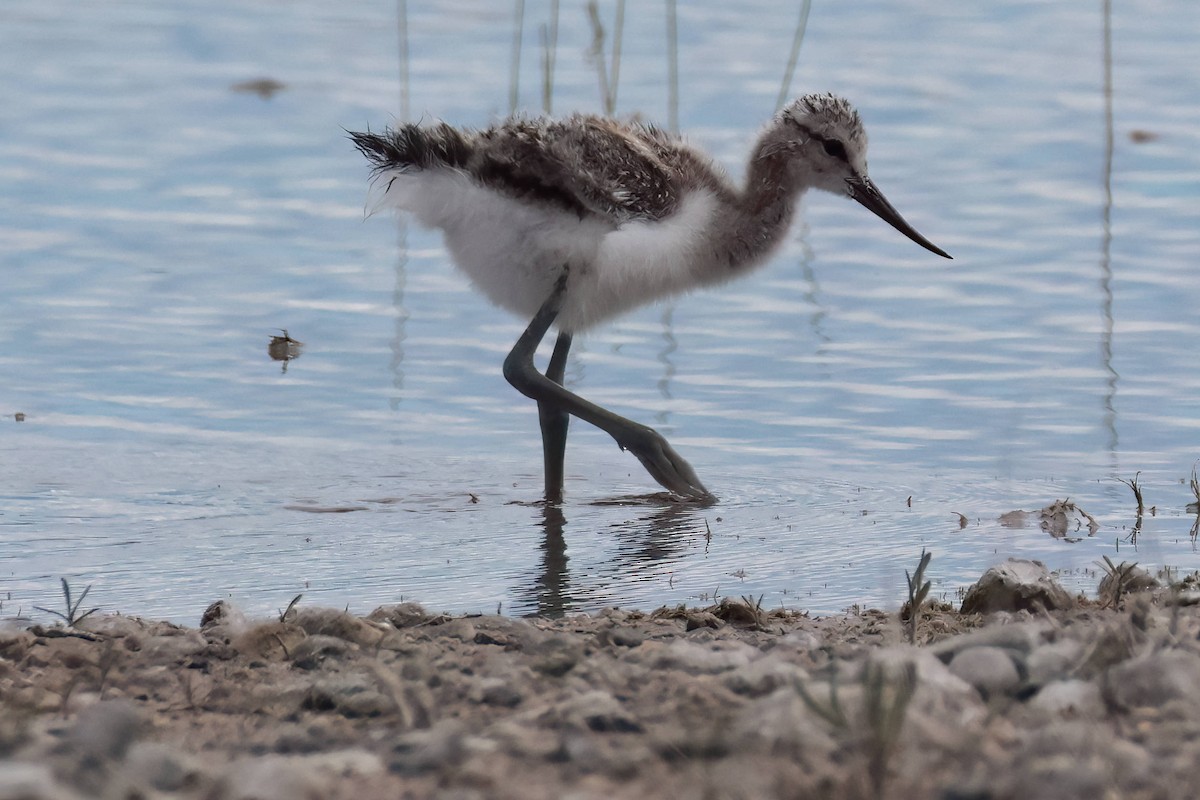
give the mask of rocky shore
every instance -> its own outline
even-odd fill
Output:
[[[1095,601],[1069,597],[1036,562],[1011,562],[989,571],[964,599],[964,609],[919,604],[915,617],[866,609],[826,618],[762,609],[750,598],[727,600],[706,609],[616,610],[555,620],[435,615],[412,603],[382,607],[365,617],[298,604],[279,619],[252,622],[224,603],[213,604],[196,629],[120,615],[93,615],[71,626],[47,627],[0,619],[0,800],[200,798],[204,800],[295,800],[335,798],[945,798],[1192,798],[1200,770],[1200,612],[1189,580],[1165,587],[1135,568],[1113,566]]]

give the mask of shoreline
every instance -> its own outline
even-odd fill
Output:
[[[647,613],[614,609],[556,619],[430,614],[414,602],[382,607],[365,616],[297,604],[272,621],[248,620],[225,602],[214,603],[196,628],[120,615],[93,615],[72,626],[0,625],[0,798],[142,797],[217,800],[332,798],[947,797],[1027,798],[1190,797],[1200,750],[1200,611],[1191,586],[1152,587],[1123,564],[1100,592],[1104,602],[1056,594],[1030,563],[1009,561],[998,568],[1034,579],[976,601],[1014,606],[969,614],[942,604],[919,604],[915,630],[898,614],[865,609],[824,617],[757,607],[752,598]]]

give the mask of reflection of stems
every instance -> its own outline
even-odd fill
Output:
[[[404,346],[408,314],[404,307],[407,261],[407,222],[402,215],[397,221],[398,241],[398,252],[392,301],[393,306],[396,311],[394,335],[391,344],[392,355],[389,366],[393,375],[392,382],[397,392],[388,402],[393,411],[398,408],[401,401],[404,381],[403,364],[405,355]],[[399,55],[400,107],[400,121],[407,123],[410,118],[410,87],[409,44],[406,0],[397,0]]]
[[[656,358],[663,366],[663,372],[657,384],[661,396],[666,400],[671,400],[671,382],[676,372],[676,368],[671,359],[671,355],[677,350],[678,344],[673,332],[673,318],[674,304],[665,306],[662,317],[662,332],[663,346],[657,354]],[[666,425],[669,418],[669,407],[664,407],[663,411],[657,415],[657,420],[660,425]]]
[[[1142,527],[1145,509],[1143,497],[1138,481],[1139,471],[1133,478],[1128,480],[1119,478],[1117,480],[1130,487],[1135,497],[1137,504],[1136,518],[1134,526],[1129,538],[1130,541],[1135,544]]]
[[[1114,147],[1113,112],[1112,51],[1111,0],[1103,0],[1103,58],[1104,80],[1103,94],[1105,114],[1105,142],[1103,172],[1104,203],[1102,213],[1102,232],[1100,273],[1100,287],[1102,294],[1103,329],[1101,343],[1102,364],[1108,376],[1104,403],[1110,453],[1115,454],[1118,442],[1116,424],[1115,397],[1118,375],[1113,367],[1113,303],[1111,255],[1111,215],[1113,203],[1112,186],[1112,172]]]
[[[401,122],[407,122],[410,116],[409,79],[409,48],[407,18],[407,5],[406,0],[397,0],[398,32],[399,48],[400,96],[400,118]]]
[[[1190,538],[1194,549],[1200,536],[1200,480],[1197,475],[1197,466],[1193,465],[1190,481],[1190,488],[1196,500],[1187,506],[1187,510],[1197,514],[1190,531]]]

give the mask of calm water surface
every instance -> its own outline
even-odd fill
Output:
[[[535,407],[504,383],[499,364],[524,324],[487,305],[451,268],[437,236],[363,213],[367,168],[342,131],[395,122],[402,110],[397,3],[205,2],[95,4],[18,0],[0,11],[0,184],[0,617],[59,603],[60,576],[104,608],[194,622],[207,603],[226,596],[257,614],[283,607],[293,596],[359,611],[404,597],[444,610],[526,612],[703,602],[715,595],[764,595],[764,605],[832,612],[857,602],[895,607],[923,547],[932,550],[935,591],[949,596],[1003,556],[1042,558],[1073,588],[1093,588],[1100,557],[1199,568],[1187,478],[1200,454],[1200,263],[1200,82],[1186,64],[1200,33],[1200,8],[1188,0],[1114,5],[1110,144],[1106,120],[1103,21],[1098,4],[838,4],[813,11],[796,73],[795,91],[836,90],[857,102],[872,136],[872,175],[908,220],[957,259],[931,257],[852,202],[811,195],[786,247],[769,266],[740,283],[641,311],[582,339],[568,370],[568,384],[595,401],[662,429],[722,500],[709,509],[625,501],[657,490],[640,466],[602,434],[576,424],[568,453],[568,501],[560,511],[539,508],[540,452]],[[773,112],[796,22],[791,7],[710,2],[680,4],[678,124],[737,176],[757,127]],[[408,3],[410,115],[481,126],[508,110],[511,3]],[[649,2],[627,10],[617,109],[669,122],[664,8]],[[554,86],[555,110],[600,109],[583,3],[563,3]],[[1070,498],[1097,518],[1099,533],[1056,540],[1036,526],[1003,527],[999,515]],[[541,108],[539,31],[549,4],[527,3],[519,97],[522,108]],[[284,327],[306,347],[286,371],[266,356],[268,338]],[[1136,538],[1130,478],[1136,473],[1152,506]],[[284,84],[268,98],[232,87],[262,77]]]

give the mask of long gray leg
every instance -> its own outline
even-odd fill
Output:
[[[553,419],[555,412],[572,415],[607,432],[621,448],[634,454],[656,481],[669,490],[683,497],[709,500],[713,497],[704,487],[690,466],[657,431],[613,413],[572,393],[550,377],[539,373],[532,361],[537,348],[559,314],[568,276],[565,271],[549,297],[543,304],[504,362],[504,376],[518,391],[538,402],[541,420]],[[567,351],[560,338],[555,354],[562,348],[564,358]]]
[[[560,503],[563,498],[564,464],[566,443],[570,416],[568,412],[555,404],[538,400],[539,418],[542,434],[544,458],[545,492],[546,500],[551,503]],[[567,358],[572,341],[572,334],[560,332],[545,375],[547,379],[561,386],[563,383]]]

